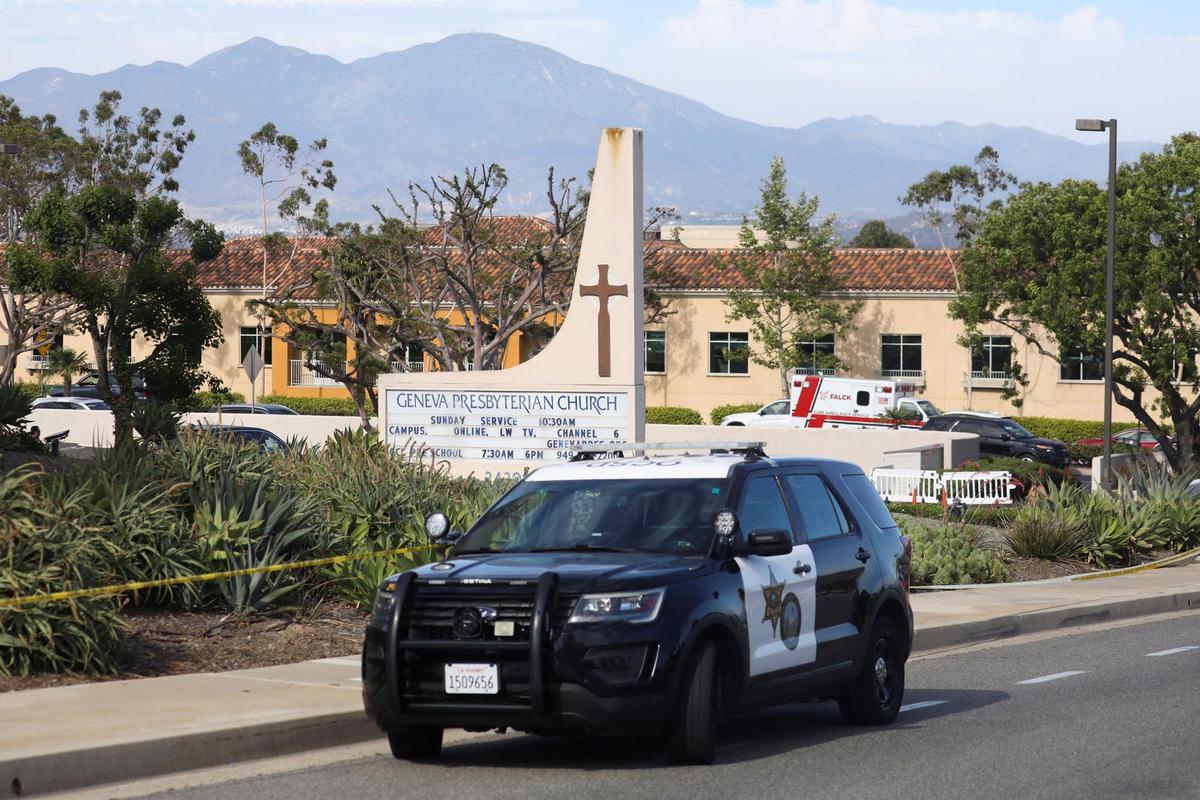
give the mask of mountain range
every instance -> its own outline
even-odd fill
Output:
[[[181,112],[198,135],[180,170],[181,196],[192,212],[230,228],[257,226],[256,184],[240,172],[236,146],[268,119],[303,142],[325,136],[339,181],[332,199],[336,219],[368,220],[374,203],[387,204],[389,189],[403,195],[408,183],[494,161],[506,168],[510,178],[502,209],[508,213],[544,211],[547,167],[554,166],[558,175],[584,177],[593,160],[599,131],[604,126],[631,125],[645,129],[645,204],[675,206],[685,222],[736,222],[755,206],[759,183],[773,154],[786,158],[790,189],[819,195],[823,209],[850,221],[903,214],[896,198],[928,171],[970,161],[985,143],[998,149],[1003,165],[1023,179],[1054,181],[1069,177],[1103,179],[1106,167],[1105,143],[1084,144],[1029,128],[947,122],[931,126],[890,124],[870,116],[820,120],[798,128],[769,127],[730,117],[693,100],[569,58],[545,47],[492,34],[463,34],[348,63],[257,38],[217,51],[187,66],[164,61],[89,76],[46,66],[0,81],[0,93],[14,98],[26,113],[54,113],[70,129],[80,109],[92,106],[101,90],[120,89],[127,114],[144,105],[160,107],[167,118]],[[1124,160],[1158,147],[1152,143],[1124,142],[1119,153]]]

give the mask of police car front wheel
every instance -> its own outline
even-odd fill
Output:
[[[839,708],[844,718],[849,722],[861,725],[889,725],[898,715],[904,692],[904,656],[906,649],[903,645],[902,635],[893,621],[887,617],[881,617],[875,622],[870,639],[870,645],[860,674],[846,694],[839,699]]]
[[[686,764],[710,764],[714,758],[720,703],[716,647],[712,641],[703,641],[698,646],[689,664],[682,683],[668,734],[669,757],[673,762]]]
[[[387,732],[390,748],[394,757],[398,759],[432,759],[440,755],[443,737],[443,728],[434,726],[417,725],[419,726],[404,726]]]

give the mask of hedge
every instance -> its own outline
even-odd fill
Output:
[[[1068,444],[1068,452],[1073,461],[1090,463],[1092,459],[1103,455],[1103,445],[1082,445]],[[1149,452],[1139,447],[1131,445],[1125,445],[1114,443],[1112,449],[1112,454],[1136,454],[1140,452]]]
[[[1081,439],[1103,438],[1104,425],[1102,421],[1077,420],[1034,416],[1013,418],[1036,436],[1060,440],[1069,445]],[[1138,423],[1128,422],[1113,422],[1112,427],[1114,433],[1124,430],[1138,427]]]
[[[747,413],[756,411],[763,406],[757,403],[744,403],[740,404],[728,404],[719,406],[711,410],[710,417],[712,424],[717,425],[721,424],[724,417],[736,413]]]
[[[228,391],[219,394],[209,391],[198,391],[187,398],[176,403],[177,410],[184,412],[208,412],[218,405],[232,403],[246,403],[245,396],[240,393]]]
[[[342,416],[357,416],[358,412],[353,400],[347,397],[343,398],[295,397],[270,394],[258,398],[258,402],[277,404],[290,408],[300,414],[309,415]]]
[[[17,385],[22,395],[32,400],[42,396],[41,386],[37,383],[25,382],[17,381]],[[47,390],[54,386],[61,386],[61,381],[57,382],[48,382],[44,385]]]
[[[699,412],[693,409],[684,407],[666,406],[662,407],[646,407],[646,424],[703,425],[703,418]]]
[[[1006,528],[1018,510],[1017,506],[966,506],[963,521],[970,524],[999,528]],[[894,514],[941,520],[947,512],[940,504],[917,504],[888,501],[887,505]]]

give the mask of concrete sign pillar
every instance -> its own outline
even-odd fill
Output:
[[[490,371],[400,373],[379,376],[380,434],[392,449],[425,448],[426,458],[449,462],[454,472],[489,476],[515,472],[568,458],[572,447],[583,444],[642,441],[644,429],[642,130],[632,128],[609,128],[602,130],[570,310],[557,334],[539,354],[514,368]]]

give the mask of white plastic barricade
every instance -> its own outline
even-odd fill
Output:
[[[961,501],[964,505],[979,505],[994,506],[1011,504],[1011,473],[1002,471],[970,472],[944,472],[917,470],[904,470],[884,467],[872,470],[872,480],[876,489],[884,500],[895,502],[940,503],[944,494],[947,502]]]

